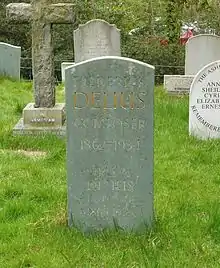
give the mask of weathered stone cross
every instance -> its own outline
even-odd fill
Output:
[[[21,3],[12,3],[6,6],[6,12],[7,16],[11,21],[26,22],[32,21],[32,60],[33,76],[35,108],[43,107],[48,108],[54,107],[55,103],[55,88],[54,65],[54,59],[52,37],[52,24],[68,24],[74,23],[74,4],[65,3],[57,4],[50,4],[51,0],[32,0],[31,4]]]

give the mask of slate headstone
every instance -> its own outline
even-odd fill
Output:
[[[150,65],[131,59],[119,57],[102,57],[79,63],[65,70],[66,100],[67,132],[67,166],[68,188],[68,204],[69,226],[75,225],[84,232],[90,232],[118,227],[128,231],[139,231],[152,224],[153,214],[153,109],[154,81],[154,67]]]
[[[219,122],[220,114],[220,60],[219,60],[205,66],[195,77],[192,84],[190,89],[189,110],[189,134],[195,136],[201,139],[216,138],[220,138],[220,120]]]
[[[5,43],[0,42],[0,75],[2,76],[6,76],[15,79],[20,80],[20,71],[21,51],[21,47],[15,46]]]
[[[90,21],[83,25],[79,25],[79,28],[74,31],[74,45],[75,63],[76,63],[97,57],[106,56],[121,56],[120,41],[120,30],[116,28],[116,26],[109,23],[103,20],[95,19]]]
[[[190,38],[186,44],[185,59],[185,75],[195,75],[205,66],[210,63],[215,61],[220,60],[220,36],[213,35],[207,34],[201,34]]]

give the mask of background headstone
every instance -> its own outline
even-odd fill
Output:
[[[154,67],[132,59],[117,57],[102,57],[80,63],[66,69],[65,74],[67,127],[67,160],[68,194],[69,225],[75,225],[85,232],[90,232],[118,226],[128,231],[132,230],[136,231],[151,225],[153,216],[153,106],[154,84]]]
[[[74,62],[62,62],[61,65],[61,74],[63,84],[65,81],[65,70],[66,68],[71,66],[75,64]]]
[[[208,64],[212,62],[216,61],[220,59],[220,37],[215,35],[207,34],[201,34],[190,38],[186,44],[185,51],[185,75],[164,75],[164,87],[169,94],[175,94],[179,95],[184,94],[189,94],[191,84],[195,76],[199,70]]]
[[[207,65],[195,76],[192,85],[190,89],[189,110],[189,134],[202,139],[215,138],[220,138],[220,82],[220,60]]]
[[[190,38],[186,44],[185,59],[185,75],[196,75],[198,71],[208,64],[215,61],[220,60],[220,37],[215,35],[204,34],[200,34]]]
[[[16,79],[20,80],[20,70],[21,52],[21,47],[15,46],[5,43],[0,42],[0,75],[5,76]]]
[[[180,95],[184,95],[189,94],[189,90],[191,85],[194,78],[194,76],[192,75],[164,75],[164,88],[168,90],[169,94]]]
[[[115,27],[117,26],[112,25],[105,21],[100,19],[96,19],[90,21],[83,25],[79,25],[78,29],[74,31],[74,45],[75,63],[76,63],[97,57],[106,56],[121,56],[120,41],[120,30]]]

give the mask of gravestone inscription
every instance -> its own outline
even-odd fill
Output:
[[[5,76],[16,79],[20,80],[20,70],[21,52],[21,47],[15,46],[5,43],[0,42],[0,75]]]
[[[154,84],[154,67],[132,59],[111,56],[91,59],[65,69],[67,132],[67,165],[68,187],[68,203],[69,225],[75,225],[85,232],[91,232],[108,228],[113,228],[117,225],[125,230],[140,230],[151,225],[153,217],[153,106]]]
[[[121,56],[120,41],[120,30],[116,28],[116,26],[109,23],[103,20],[97,19],[89,21],[83,25],[79,25],[79,28],[74,31],[74,45],[75,63],[76,63],[97,57],[106,56]]]
[[[220,61],[216,61],[206,66],[198,73],[194,79],[190,89],[189,110],[189,133],[192,135],[202,139],[215,138],[220,138],[220,125],[219,121],[220,115]]]

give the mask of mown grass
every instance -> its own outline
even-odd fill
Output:
[[[155,222],[153,230],[142,235],[126,234],[119,232],[104,233],[91,237],[86,237],[75,229],[67,228],[66,207],[67,189],[65,163],[65,141],[55,137],[12,137],[11,132],[13,127],[20,117],[23,107],[32,100],[32,90],[31,83],[10,81],[0,78],[0,268],[19,267],[61,268],[66,267],[220,267],[220,203],[219,199],[220,187],[220,141],[200,141],[188,136],[188,98],[168,97],[161,88],[156,88],[155,94]],[[63,92],[60,86],[57,95],[59,101],[63,101]],[[35,151],[45,152],[46,155],[35,157]],[[26,151],[33,154],[22,154]]]

